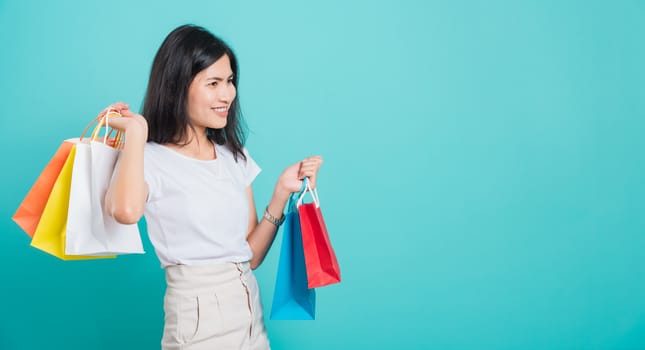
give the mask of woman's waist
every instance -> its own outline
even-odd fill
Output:
[[[204,291],[211,290],[216,290],[224,287],[230,283],[235,283],[241,279],[246,282],[248,275],[252,273],[248,262],[235,263],[233,262],[224,262],[222,263],[214,263],[199,265],[170,265],[165,267],[165,271],[167,287],[167,293],[179,292],[184,293],[198,294]]]

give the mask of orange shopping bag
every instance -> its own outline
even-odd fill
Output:
[[[64,141],[41,173],[20,205],[12,218],[31,238],[33,236],[53,187],[73,146],[73,142]]]

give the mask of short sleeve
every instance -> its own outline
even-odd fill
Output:
[[[254,180],[261,171],[261,169],[250,155],[245,147],[243,150],[243,152],[246,157],[246,161],[244,166],[245,182],[245,187],[251,185]]]
[[[157,176],[153,175],[160,173],[154,169],[157,159],[159,155],[155,153],[154,146],[150,143],[146,143],[144,150],[144,180],[147,185],[148,189],[148,195],[145,202],[149,202],[155,199],[158,195],[159,181]]]

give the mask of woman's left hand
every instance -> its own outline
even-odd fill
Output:
[[[322,157],[320,156],[311,156],[313,157],[308,157],[297,163],[291,165],[284,170],[278,181],[277,188],[289,193],[298,192],[302,186],[302,182],[305,177],[309,177],[310,184],[312,189],[315,188],[317,174],[323,162]]]

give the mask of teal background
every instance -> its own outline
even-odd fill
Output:
[[[110,102],[122,100],[139,110],[153,57],[166,34],[184,22],[202,25],[226,39],[237,52],[241,65],[240,98],[250,131],[247,147],[264,170],[254,184],[258,208],[266,203],[281,169],[305,156],[320,153],[325,159],[318,186],[324,214],[343,272],[343,283],[318,290],[317,321],[266,321],[273,349],[645,349],[645,216],[643,212],[645,165],[645,2],[641,1],[277,1],[30,1],[0,0],[0,146],[3,156],[0,210],[0,349],[158,349],[162,328],[163,272],[145,235],[147,254],[106,261],[63,262],[29,247],[29,239],[10,219],[29,188],[63,139],[78,136],[89,120]],[[270,311],[281,235],[257,272],[266,314]]]

